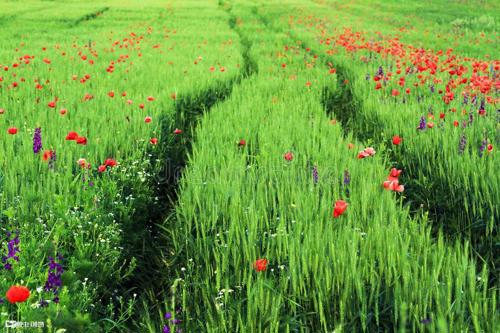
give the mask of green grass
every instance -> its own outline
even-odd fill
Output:
[[[19,229],[19,261],[9,258],[13,270],[2,269],[0,285],[3,294],[13,284],[27,285],[33,293],[27,302],[12,305],[2,296],[2,320],[43,321],[48,332],[162,332],[164,325],[190,332],[497,332],[500,328],[498,305],[498,229],[500,193],[498,170],[498,92],[494,89],[463,105],[462,91],[473,92],[463,84],[453,88],[455,99],[445,105],[439,92],[453,76],[447,71],[404,74],[415,59],[408,44],[424,50],[445,69],[446,50],[453,47],[457,62],[469,70],[463,76],[470,78],[474,61],[487,64],[479,73],[494,81],[498,74],[498,4],[493,1],[291,1],[67,1],[8,1],[0,3],[0,109],[6,110],[0,116],[0,216],[3,235]],[[47,280],[48,258],[58,253],[64,256],[60,303],[38,308],[39,300],[54,300],[53,292],[35,290]],[[393,166],[403,170],[404,193],[388,192],[382,186]],[[42,128],[43,149],[56,151],[58,160],[49,163],[33,152],[33,131]],[[396,45],[408,53],[381,54],[357,46],[367,45]],[[381,67],[394,75],[377,91],[373,77]],[[87,146],[64,140],[70,130],[88,138]],[[345,213],[336,219],[332,215],[337,199],[349,203]],[[120,164],[101,173],[96,168],[111,157]],[[366,147],[375,147],[376,155],[360,160],[356,155]],[[416,130],[421,117],[436,124],[433,129]],[[257,272],[253,262],[264,257],[269,262],[265,271]],[[486,99],[486,116],[476,114],[482,98]],[[493,151],[478,152],[484,140],[493,145]],[[93,165],[86,171],[78,166],[80,157]],[[8,253],[9,236],[2,240],[2,256]],[[390,143],[395,134],[404,138],[400,147]],[[181,322],[175,325],[163,316],[168,312]],[[462,135],[468,140],[463,153],[458,150]],[[9,127],[19,128],[16,136],[6,133]],[[403,88],[396,83],[401,76],[407,78]],[[393,88],[402,92],[397,98],[390,95]],[[56,108],[47,107],[57,97]],[[292,152],[291,162],[283,157]]]

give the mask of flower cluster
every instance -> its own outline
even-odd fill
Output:
[[[48,272],[48,276],[44,288],[45,292],[51,292],[54,296],[52,300],[55,303],[59,303],[59,293],[62,283],[61,277],[64,272],[64,270],[60,262],[63,260],[62,256],[58,254],[57,259],[59,262],[56,261],[56,258],[50,257],[49,256]],[[43,299],[40,303],[41,306],[47,306],[48,302]]]
[[[4,269],[8,270],[12,270],[12,260],[16,262],[19,262],[19,258],[18,254],[20,251],[19,246],[20,242],[19,237],[19,230],[14,231],[14,238],[11,239],[12,235],[12,233],[11,232],[7,232],[6,236],[7,240],[7,245],[8,251],[7,255],[2,257],[2,261]]]

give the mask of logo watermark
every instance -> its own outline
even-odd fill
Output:
[[[5,323],[5,327],[8,328],[18,329],[21,330],[25,328],[41,328],[45,327],[45,323],[40,321],[36,321],[26,322],[21,321],[7,320]]]

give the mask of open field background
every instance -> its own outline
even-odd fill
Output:
[[[500,332],[498,303],[500,274],[500,165],[497,151],[500,144],[500,64],[499,39],[500,5],[495,1],[338,1],[332,0],[234,1],[112,1],[1,1],[0,12],[0,205],[2,266],[0,280],[1,326],[8,320],[44,323],[44,328],[29,329],[38,332]],[[30,290],[29,298],[13,303],[10,287],[23,285]]]

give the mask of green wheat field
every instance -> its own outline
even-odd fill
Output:
[[[303,332],[438,332],[500,332],[500,34],[500,2],[493,0],[80,0],[1,0],[0,7],[0,328],[2,332],[96,333]]]

